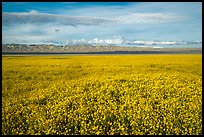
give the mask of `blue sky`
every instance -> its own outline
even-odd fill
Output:
[[[174,40],[178,41],[182,40],[189,41],[202,40],[202,2],[2,2],[2,15],[3,13],[2,25],[3,43],[11,43],[17,41],[27,41],[32,42],[48,40],[54,40],[65,41],[71,39],[89,39],[100,38],[98,39],[110,38],[114,36],[121,36],[127,39],[153,40],[170,41]]]

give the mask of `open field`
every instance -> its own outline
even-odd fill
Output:
[[[2,134],[33,134],[61,134],[65,135],[70,134],[131,134],[136,135],[153,134],[157,135],[162,134],[172,134],[176,135],[183,134],[195,135],[202,134],[202,54],[183,54],[165,55],[162,54],[158,55],[117,55],[107,56],[103,55],[99,56],[94,55],[78,56],[2,56]]]

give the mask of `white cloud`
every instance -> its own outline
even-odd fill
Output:
[[[129,23],[127,24],[132,23],[163,23],[171,21],[175,21],[179,19],[181,19],[181,17],[179,16],[165,14],[159,13],[133,13],[135,14],[131,14],[126,16],[119,17],[118,21],[119,20],[122,23],[126,23],[124,24]]]
[[[36,10],[30,10],[30,13],[38,13],[38,11]]]
[[[37,25],[44,24],[49,24],[66,25],[70,25],[74,26],[81,25],[97,25],[115,23],[121,24],[138,23],[163,23],[177,20],[181,17],[177,16],[159,13],[139,13],[129,14],[125,16],[116,17],[110,18],[94,17],[76,16],[70,16],[55,14],[40,13],[34,10],[29,11],[31,12],[17,13],[3,13],[3,26],[7,26],[15,24],[33,24]]]
[[[101,18],[93,17],[86,17],[68,16],[55,14],[39,13],[35,11],[30,11],[32,12],[16,13],[3,13],[3,17],[2,15],[3,21],[3,26],[7,26],[15,24],[33,24],[37,25],[42,24],[50,24],[67,25],[71,25],[75,26],[80,25],[99,25],[101,24],[113,22],[115,20]]]

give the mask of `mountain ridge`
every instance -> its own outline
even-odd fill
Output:
[[[66,46],[46,45],[42,45],[44,44],[39,45],[31,44],[32,45],[20,44],[3,44],[2,47],[2,52],[3,54],[16,53],[55,53],[60,54],[58,53],[65,54],[73,54],[71,53],[77,54],[84,53],[88,54],[93,53],[98,54],[102,53],[103,54],[128,54],[147,53],[172,53],[202,53],[202,48],[164,48],[156,47],[158,48],[148,47],[134,47],[114,46],[104,46],[100,45],[96,46],[88,45],[90,46],[84,45],[70,46]]]

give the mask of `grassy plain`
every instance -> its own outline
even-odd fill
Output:
[[[162,134],[172,134],[176,135],[183,134],[197,135],[202,133],[202,54],[186,55],[121,55],[97,56],[93,55],[89,56],[2,56],[2,134],[53,134],[84,134],[131,134],[136,135],[153,134],[157,135]]]

